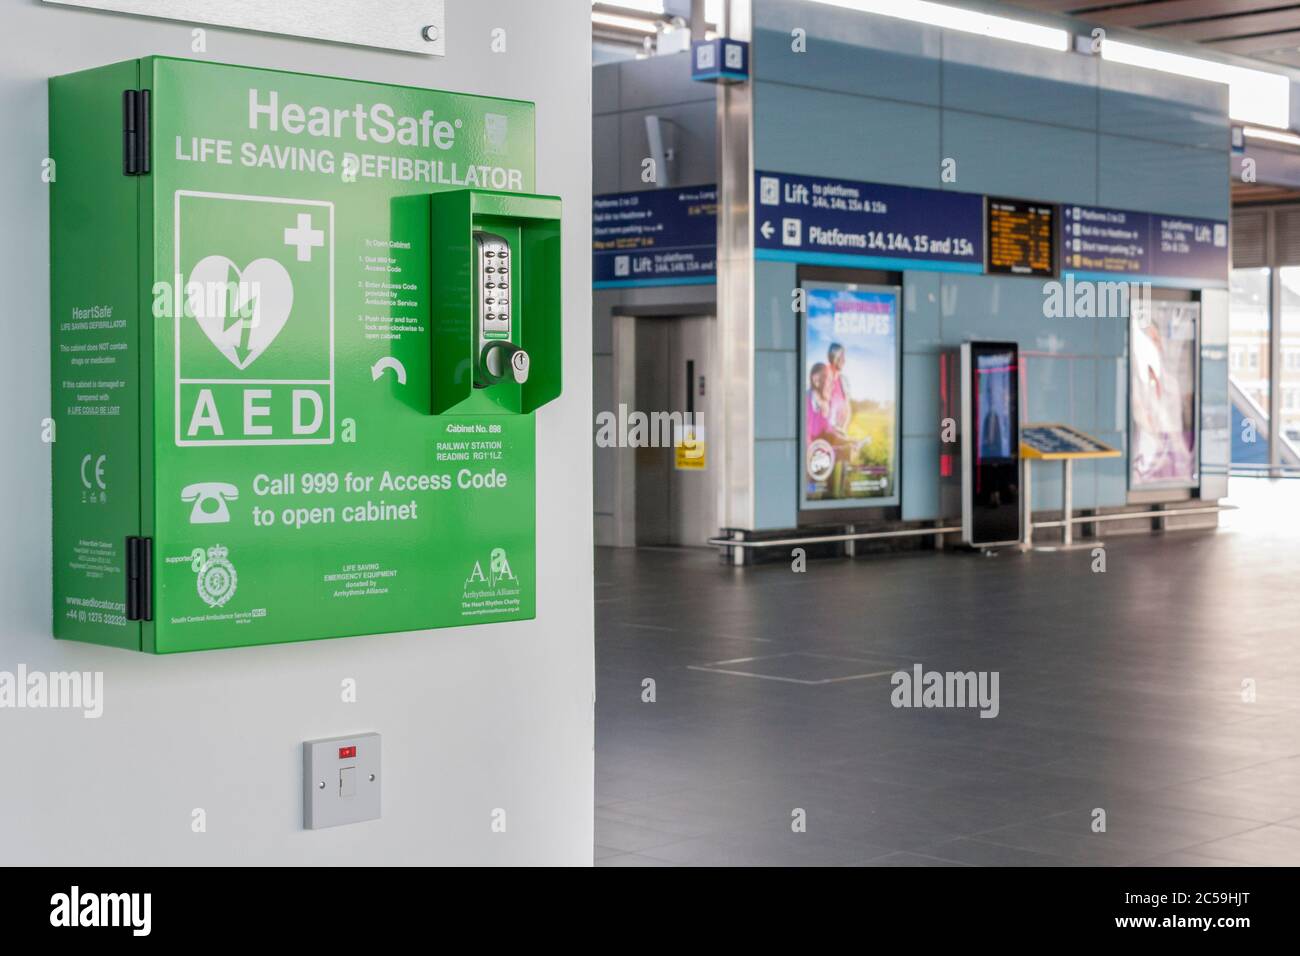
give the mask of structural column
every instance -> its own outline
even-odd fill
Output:
[[[754,527],[754,315],[753,215],[751,197],[753,185],[753,82],[717,85],[718,225],[717,248],[717,343],[720,407],[707,427],[713,432],[708,439],[718,452],[717,509],[719,523],[724,527],[750,529]],[[726,0],[722,32],[729,38],[752,42],[752,0]]]

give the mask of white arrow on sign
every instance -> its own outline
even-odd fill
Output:
[[[764,239],[770,239],[775,230],[770,222],[771,221],[764,221],[759,229]]]
[[[395,372],[398,383],[402,385],[406,385],[406,371],[402,363],[394,357],[388,356],[380,359],[371,367],[372,379],[377,381],[384,371],[390,369]]]

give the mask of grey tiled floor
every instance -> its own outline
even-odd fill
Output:
[[[1300,531],[1292,528],[1115,538],[1107,542],[1107,572],[1092,574],[1090,552],[984,557],[945,553],[814,562],[800,575],[783,563],[738,570],[721,566],[709,551],[600,550],[597,555],[597,865],[1300,865]],[[894,709],[888,673],[918,662],[932,670],[999,670],[1001,713],[982,720],[974,710]],[[806,811],[807,832],[791,832],[793,809]],[[1106,810],[1106,832],[1092,832],[1093,808]],[[642,702],[643,678],[655,679],[656,701]],[[1256,701],[1241,700],[1244,679],[1255,680]]]

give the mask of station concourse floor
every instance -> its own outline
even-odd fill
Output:
[[[1223,529],[1108,538],[1105,573],[1094,573],[1092,551],[981,555],[947,552],[810,561],[802,574],[785,561],[739,569],[722,566],[713,550],[598,549],[596,557],[596,865],[1300,865],[1300,493],[1300,481],[1256,482],[1264,505],[1282,495],[1294,509],[1283,519],[1261,505],[1225,516]],[[999,672],[999,714],[987,720],[974,709],[894,708],[890,675],[918,663],[927,670]],[[654,679],[654,702],[643,702],[645,678]],[[1097,809],[1105,810],[1105,832],[1093,832]],[[805,833],[791,827],[797,810],[804,810]],[[1243,700],[1243,681],[1254,681],[1254,701]]]

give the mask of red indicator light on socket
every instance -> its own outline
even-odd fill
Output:
[[[339,747],[339,759],[347,759],[356,757],[357,749],[355,745],[351,746],[343,747]]]

